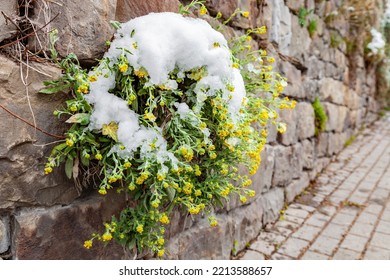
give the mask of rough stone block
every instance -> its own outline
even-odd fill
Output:
[[[306,102],[299,102],[296,107],[298,123],[297,124],[298,139],[301,140],[314,136],[315,129],[314,124],[314,110],[311,104]]]
[[[72,52],[76,54],[80,60],[92,63],[96,63],[95,59],[101,57],[106,49],[105,42],[111,38],[114,32],[114,29],[109,22],[115,19],[117,0],[86,0],[84,1],[63,1],[60,6],[54,1],[36,1],[32,18],[34,23],[36,23],[37,29],[44,27],[38,34],[42,45],[32,36],[29,42],[29,49],[38,50],[42,48],[47,51],[49,48],[49,30],[58,29],[58,35],[59,39],[55,46],[61,56],[65,56]],[[58,15],[53,21],[47,24],[57,13]]]
[[[124,257],[124,251],[121,246],[112,241],[111,246],[105,246],[101,242],[95,241],[92,248],[88,250],[83,247],[84,241],[91,238],[91,234],[96,232],[101,233],[104,229],[103,223],[111,220],[112,215],[118,216],[119,211],[126,205],[124,196],[112,192],[104,196],[95,194],[86,199],[79,200],[68,206],[54,206],[50,208],[46,208],[24,209],[15,216],[15,231],[12,238],[14,245],[12,255],[17,259],[29,259],[33,260],[44,259],[120,259]]]
[[[303,169],[313,169],[315,161],[315,148],[314,141],[312,141],[307,139],[303,141],[302,142],[302,151],[303,149],[302,158],[302,163]]]
[[[297,131],[297,112],[294,108],[293,110],[281,110],[280,113],[280,119],[284,122],[286,123],[287,128],[286,132],[282,134],[278,134],[278,141],[284,145],[291,145],[297,142],[298,138]]]
[[[53,145],[39,146],[58,140],[52,137],[42,134],[18,119],[15,118],[3,110],[0,110],[0,130],[2,131],[0,145],[0,209],[13,208],[19,206],[40,205],[67,204],[77,197],[78,193],[72,182],[67,179],[62,168],[55,169],[52,174],[45,176],[43,170],[46,159]],[[48,64],[42,64],[30,62],[29,77],[28,81],[29,100],[35,116],[37,127],[54,134],[63,135],[65,127],[62,122],[55,120],[51,112],[63,106],[65,96],[60,94],[56,95],[45,95],[36,93],[43,87],[43,81],[56,78],[60,74],[61,70]],[[21,81],[19,65],[0,55],[0,94],[1,104],[16,114],[31,122],[33,122],[26,95],[26,89]]]
[[[290,182],[291,182],[292,177],[292,173],[293,171],[291,167],[292,149],[292,147],[275,146],[274,150],[275,156],[275,165],[273,174],[272,185],[275,186],[281,186],[286,185]]]
[[[268,223],[273,222],[278,218],[280,214],[280,210],[283,208],[284,202],[284,194],[282,189],[280,188],[273,188],[268,192],[266,193],[261,197],[263,209],[263,224],[267,224]]]
[[[288,84],[289,85],[285,88],[284,93],[289,96],[296,98],[303,98],[305,97],[305,93],[303,89],[301,71],[299,70],[289,62],[281,61],[279,67],[279,69],[282,75],[287,78]]]
[[[292,10],[296,12],[298,12],[300,8],[305,6],[305,0],[286,0],[286,5]]]
[[[180,3],[178,0],[150,0],[146,1],[132,0],[117,0],[115,19],[121,22],[126,22],[134,18],[146,15],[152,12],[178,12]]]
[[[321,81],[320,90],[320,95],[322,100],[331,102],[335,104],[343,105],[344,103],[344,87],[345,87],[341,81],[338,81],[331,78],[325,78]]]
[[[269,31],[270,41],[277,43],[280,51],[284,54],[288,55],[290,52],[290,46],[292,38],[292,32],[291,21],[292,17],[288,7],[284,5],[284,0],[273,0],[272,2],[267,0],[268,6],[272,14],[272,22],[271,20],[268,26],[270,30]]]
[[[272,179],[274,168],[274,164],[275,160],[274,155],[274,151],[272,146],[266,145],[264,149],[261,153],[262,162],[261,163],[259,168],[257,172],[251,179],[252,179],[252,183],[251,188],[256,191],[256,193],[260,194],[265,192],[269,190],[271,188],[272,184]]]
[[[15,25],[10,22],[1,14],[0,17],[0,42],[6,39],[13,37],[16,33],[17,29]],[[17,1],[15,0],[9,0],[7,1],[3,1],[2,0],[0,9],[1,13],[3,13],[8,17],[14,20],[16,20],[18,15],[17,10]]]
[[[303,151],[302,144],[298,142],[293,147],[292,145],[292,149],[291,166],[290,167],[292,171],[292,178],[295,179],[300,178],[301,174],[303,170],[303,156],[302,158]]]
[[[292,202],[295,198],[298,195],[308,186],[310,182],[308,173],[307,172],[303,172],[301,178],[296,180],[295,180],[287,186],[285,190],[286,192],[286,199],[288,202]]]
[[[301,61],[305,61],[311,44],[312,39],[311,39],[309,34],[307,28],[302,28],[300,24],[299,23],[298,17],[294,15],[292,15],[291,20],[292,32],[291,41],[291,45],[289,49],[289,55],[296,58]]]
[[[5,252],[9,249],[10,245],[10,234],[9,217],[7,216],[2,216],[4,217],[0,217],[0,254]]]
[[[234,242],[233,237],[233,223],[237,223],[230,218],[230,217],[225,214],[216,215],[218,222],[218,227],[212,227],[210,226],[207,218],[200,219],[193,227],[180,233],[173,238],[169,240],[166,247],[168,252],[166,258],[169,259],[176,259],[186,260],[193,259],[197,260],[206,259],[229,259],[231,251]]]
[[[325,66],[324,62],[320,60],[317,56],[312,56],[308,58],[307,64],[308,68],[307,73],[310,78],[315,79],[323,79],[323,78],[325,74],[324,68],[325,70]]]

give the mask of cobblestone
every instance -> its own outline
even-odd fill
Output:
[[[373,126],[357,137],[353,144],[342,151],[339,155],[317,178],[314,186],[310,189],[311,199],[293,201],[283,215],[283,220],[277,222],[270,226],[270,232],[261,232],[257,240],[251,245],[249,250],[243,255],[242,259],[260,259],[266,255],[265,259],[273,259],[277,260],[294,259],[316,260],[329,259],[345,260],[364,259],[372,260],[381,259],[390,259],[390,142],[390,117],[379,121]]]

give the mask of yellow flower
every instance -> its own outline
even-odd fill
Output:
[[[240,196],[240,201],[241,203],[245,203],[247,200],[248,199],[244,196]]]
[[[97,160],[101,160],[102,159],[102,155],[99,153],[95,155],[95,159]]]
[[[128,65],[124,63],[123,64],[119,64],[118,67],[119,67],[119,71],[123,73],[127,71],[128,69]]]
[[[54,170],[50,167],[46,167],[44,170],[44,171],[46,175],[52,172]]]
[[[87,249],[90,249],[91,248],[93,244],[92,240],[89,240],[85,241],[83,246]]]
[[[164,180],[166,177],[166,175],[164,174],[158,173],[157,176],[157,180],[160,181]]]
[[[74,144],[73,140],[69,139],[66,139],[66,145],[70,147],[72,147]]]
[[[241,14],[243,17],[248,18],[250,14],[249,11],[244,11],[242,12],[241,13]]]
[[[214,48],[219,48],[220,46],[221,45],[217,42],[214,42],[213,45]]]
[[[105,195],[107,194],[107,192],[105,188],[101,188],[101,190],[100,188],[98,192],[100,193],[98,194]]]
[[[136,227],[136,231],[139,233],[143,233],[144,229],[143,225],[139,225]]]
[[[211,218],[210,221],[210,226],[212,227],[216,227],[218,224],[217,220],[215,218]]]
[[[165,242],[164,238],[160,237],[157,241],[158,244],[162,246]]]
[[[155,114],[153,114],[149,112],[149,113],[144,114],[144,118],[147,120],[149,120],[153,122],[157,119],[156,118],[154,115]]]
[[[207,9],[203,4],[202,7],[201,7],[199,12],[201,16],[202,15],[205,15],[207,13]]]
[[[157,199],[151,202],[151,206],[154,208],[158,208],[159,204],[160,204],[160,200]]]
[[[88,80],[91,82],[95,82],[97,80],[96,76],[93,75],[93,76],[88,77]]]
[[[233,63],[232,66],[234,68],[239,69],[239,64],[237,63]]]
[[[164,255],[165,251],[166,250],[162,249],[158,251],[157,255],[158,257],[162,257]]]
[[[201,196],[202,194],[201,190],[196,190],[195,192],[195,196]]]
[[[216,158],[217,158],[217,154],[215,152],[211,152],[209,156],[211,160],[212,158],[212,160]]]
[[[129,190],[131,191],[135,190],[136,186],[134,184],[130,184],[128,187]]]
[[[163,214],[160,219],[159,221],[163,224],[169,224],[170,222],[170,221],[167,215],[165,214]]]
[[[109,233],[105,233],[104,235],[103,233],[102,240],[105,241],[110,241],[112,239],[112,235]]]
[[[134,74],[139,78],[144,78],[147,74],[147,72],[141,69],[139,70],[134,70]]]
[[[125,162],[123,165],[123,167],[127,169],[131,167],[133,165],[129,162]]]
[[[268,31],[267,30],[266,26],[261,26],[263,27],[260,27],[256,29],[256,33],[260,34],[264,34]]]

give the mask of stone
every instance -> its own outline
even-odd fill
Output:
[[[297,111],[294,109],[290,110],[281,110],[279,115],[282,122],[286,123],[287,130],[282,134],[278,134],[278,140],[281,144],[286,145],[291,145],[297,142],[298,138],[297,131]]]
[[[7,252],[10,247],[10,231],[9,218],[10,217],[6,216],[1,217],[0,215],[0,254]]]
[[[262,161],[258,170],[256,174],[251,178],[252,182],[251,189],[255,190],[257,194],[265,193],[271,188],[272,184],[272,179],[274,168],[274,164],[275,160],[273,146],[265,145],[264,149],[261,154]]]
[[[7,19],[5,18],[3,14],[1,14],[0,17],[0,42],[1,42],[6,39],[12,38],[16,33],[17,31],[17,27],[11,22]],[[4,14],[15,22],[16,22],[17,18],[18,18],[17,7],[17,1],[15,0],[10,0],[6,1],[2,1],[1,5],[0,12]]]
[[[293,180],[285,189],[286,195],[286,199],[289,203],[293,201],[297,195],[299,195],[304,189],[308,187],[310,182],[309,177],[307,172],[303,172],[301,178],[299,179]]]
[[[299,142],[292,146],[292,150],[291,165],[290,167],[292,171],[292,178],[295,179],[300,178],[303,170],[303,160],[302,156],[303,152],[302,144]]]
[[[264,255],[258,252],[251,250],[247,250],[243,257],[240,258],[240,260],[263,260],[265,259]]]
[[[240,207],[229,213],[229,217],[232,219],[231,221],[234,232],[233,237],[235,243],[235,247],[236,251],[240,251],[245,249],[248,242],[256,238],[261,230],[263,226],[263,213],[264,209],[263,205],[264,201],[260,197],[250,204]]]
[[[290,237],[286,242],[277,252],[291,257],[296,260],[300,254],[308,247],[309,243],[308,241],[299,239],[292,237]]]
[[[84,241],[90,239],[92,233],[101,233],[104,229],[103,223],[111,220],[112,215],[118,216],[120,210],[126,206],[125,196],[123,194],[119,195],[114,192],[111,192],[105,196],[101,196],[96,193],[86,198],[75,201],[72,205],[66,206],[55,206],[48,208],[37,208],[31,209],[25,208],[19,213],[15,215],[14,233],[12,238],[14,246],[12,253],[15,259],[28,259],[33,260],[44,259],[48,260],[71,259],[120,259],[124,257],[124,249],[113,240],[110,246],[106,246],[101,242],[95,240],[92,248],[88,250],[82,246]]]
[[[344,104],[344,99],[343,94],[344,86],[342,82],[340,81],[335,80],[331,78],[324,78],[321,82],[320,88],[320,92],[321,100],[332,102],[332,103],[342,105]]]
[[[297,116],[298,124],[297,122],[297,127],[298,139],[301,140],[314,136],[315,129],[314,124],[314,110],[311,104],[306,102],[299,102],[296,106]]]
[[[334,131],[339,132],[343,131],[346,117],[348,109],[346,108],[347,107],[334,105],[333,103],[324,102],[323,105],[327,116],[326,131]]]
[[[207,218],[200,219],[194,226],[178,234],[173,238],[168,241],[166,248],[167,253],[166,259],[187,260],[194,259],[198,260],[205,259],[229,259],[230,257],[231,251],[234,245],[233,234],[233,222],[231,218],[225,214],[215,216],[218,222],[218,226],[214,227],[211,227]]]
[[[332,155],[337,154],[342,148],[345,142],[344,140],[343,142],[339,133],[329,133],[329,141],[327,155],[331,156]]]
[[[306,59],[307,54],[308,54],[312,39],[311,39],[309,34],[307,28],[302,28],[300,24],[299,23],[298,17],[294,15],[292,15],[291,19],[292,33],[291,40],[291,44],[289,50],[289,55],[296,58],[300,61],[305,61]]]
[[[310,247],[309,249],[313,251],[321,254],[330,256],[335,249],[337,248],[339,241],[340,240],[329,237],[321,235],[320,235]]]
[[[285,94],[292,97],[297,98],[303,98],[305,97],[305,93],[303,89],[302,80],[302,75],[300,70],[299,70],[294,66],[290,63],[285,61],[281,61],[279,64],[279,70],[283,76],[287,78],[288,84],[284,91]]]
[[[304,170],[307,169],[309,170],[314,168],[315,159],[315,148],[314,141],[306,139],[307,140],[302,141],[302,148],[303,152],[302,157],[302,165]]]
[[[279,217],[280,213],[280,211],[283,207],[284,203],[284,194],[283,189],[279,188],[274,188],[270,190],[270,191],[266,193],[261,197],[263,210],[263,224],[267,224],[268,223],[273,222]]]
[[[147,1],[131,0],[117,0],[115,19],[121,22],[126,22],[134,18],[146,15],[152,12],[158,13],[159,12],[178,12],[180,3],[178,0],[151,0]]]
[[[45,135],[12,116],[0,108],[0,128],[2,132],[0,144],[0,209],[9,209],[21,206],[65,204],[69,203],[79,195],[72,181],[66,178],[63,167],[54,170],[52,174],[45,176],[43,171],[46,160],[53,145],[46,145],[58,139]],[[36,126],[55,135],[63,135],[66,127],[62,121],[55,120],[51,112],[63,106],[66,97],[62,94],[46,95],[37,93],[43,86],[43,81],[57,78],[62,71],[52,65],[30,62],[29,77],[27,81],[30,104],[35,116]],[[33,119],[29,108],[26,90],[20,77],[20,68],[16,63],[0,55],[0,96],[1,104],[16,114],[33,123]],[[23,68],[25,74],[27,69]]]
[[[275,160],[275,164],[272,181],[272,186],[282,186],[286,185],[291,182],[293,173],[291,166],[292,151],[292,147],[290,147],[276,146],[275,148],[274,146]]]
[[[352,250],[360,252],[363,252],[366,244],[367,244],[369,238],[348,234],[341,244],[340,247],[345,249]]]
[[[306,64],[308,68],[307,71],[308,76],[313,79],[317,79],[321,80],[324,78],[325,74],[324,70],[325,68],[325,63],[318,58],[318,56],[314,56],[314,55],[310,57],[309,57]]]
[[[295,12],[298,12],[300,8],[305,7],[305,0],[286,0],[285,3],[286,1],[286,6],[291,10]]]
[[[303,80],[303,91],[304,89],[305,96],[310,102],[314,102],[314,101],[317,96],[319,85],[319,81],[315,80],[312,79],[306,76],[305,76]]]
[[[35,5],[32,20],[36,25],[36,29],[43,28],[38,34],[39,41],[32,37],[30,37],[28,49],[35,51],[42,50],[48,51],[50,46],[49,31],[57,29],[59,39],[55,46],[59,54],[63,57],[70,53],[75,53],[80,61],[92,64],[96,64],[96,58],[101,58],[107,47],[104,43],[111,38],[114,32],[114,29],[109,22],[115,19],[117,0],[87,0],[85,1],[66,1],[59,5],[54,1],[37,1]],[[59,14],[53,21],[49,23],[57,14]]]
[[[292,29],[291,14],[287,6],[285,6],[283,0],[273,0],[268,3],[270,10],[272,13],[272,20],[268,26],[270,30],[269,31],[269,37],[270,41],[275,43],[278,45],[280,52],[286,55],[289,55],[291,42],[293,38]]]

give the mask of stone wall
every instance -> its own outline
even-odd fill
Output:
[[[366,67],[362,56],[357,57],[352,70],[345,41],[332,47],[332,34],[337,31],[339,36],[348,36],[348,21],[341,16],[333,26],[325,22],[327,15],[340,8],[342,1],[238,0],[207,0],[206,4],[212,16],[221,11],[226,19],[237,7],[250,12],[249,18],[237,17],[223,33],[227,36],[241,34],[248,28],[264,25],[268,27],[268,34],[257,38],[254,46],[261,45],[277,59],[277,70],[287,77],[289,84],[284,93],[298,101],[296,109],[279,112],[289,128],[282,136],[271,130],[266,147],[262,153],[262,163],[260,169],[252,179],[257,195],[243,205],[234,197],[224,209],[219,209],[216,214],[219,225],[216,229],[209,226],[207,219],[186,217],[176,211],[171,218],[172,222],[167,234],[168,259],[229,259],[232,251],[236,252],[245,248],[246,244],[257,236],[266,224],[276,220],[285,203],[290,202],[309,185],[336,154],[342,150],[345,142],[363,126],[372,123],[377,117],[378,104],[375,100],[375,69]],[[95,246],[88,251],[81,246],[92,232],[100,231],[103,223],[119,210],[126,202],[114,193],[104,198],[91,189],[80,191],[63,174],[63,170],[58,170],[53,176],[44,176],[42,170],[55,138],[45,135],[0,108],[0,241],[0,257],[14,259],[110,259],[129,258],[128,254],[117,245],[109,247]],[[58,52],[62,55],[72,51],[77,54],[83,64],[89,65],[105,51],[105,41],[112,36],[113,31],[109,24],[110,20],[124,21],[152,12],[177,11],[180,2],[176,0],[95,0],[77,1],[77,6],[66,0],[53,2],[38,0],[29,8],[32,19],[40,30],[37,37],[30,36],[25,45],[32,51],[46,48],[48,31],[54,28],[59,30]],[[48,63],[30,62],[28,66],[15,62],[6,55],[0,54],[0,104],[46,131],[60,135],[66,128],[52,116],[52,110],[60,107],[66,95],[44,96],[37,94],[43,82],[59,75],[61,71]],[[312,103],[316,97],[320,99],[328,115],[325,131],[315,137],[315,123]],[[306,27],[299,25],[298,11],[302,6],[315,11],[309,16],[317,21],[316,31],[311,37]],[[9,42],[17,30],[2,18],[0,22],[0,41]],[[1,0],[1,8],[12,18],[17,18],[16,1]],[[352,71],[355,75],[354,81],[350,79]]]

